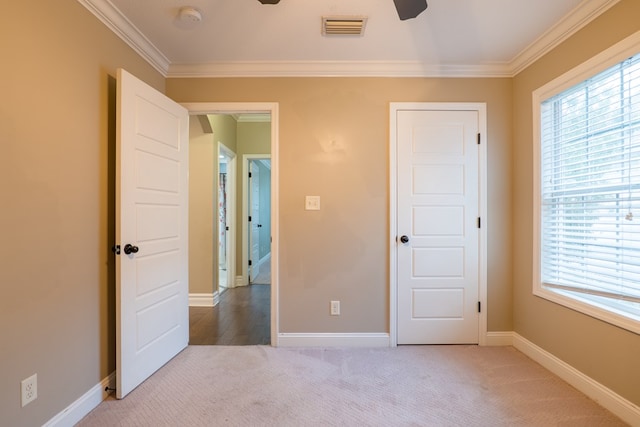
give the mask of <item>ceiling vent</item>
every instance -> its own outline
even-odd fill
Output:
[[[362,36],[363,34],[367,19],[366,17],[358,16],[336,16],[332,17],[322,17],[322,34],[326,36]]]

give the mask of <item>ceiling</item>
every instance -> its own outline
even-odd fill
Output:
[[[78,0],[166,76],[263,76],[326,75],[391,76],[512,76],[620,0],[428,0],[428,9],[415,19],[400,21],[392,0],[282,0],[276,5],[262,5],[256,0]],[[367,16],[366,27],[362,36],[322,36],[321,31],[322,16]],[[177,17],[182,6],[192,6],[202,14],[200,23],[186,23]]]

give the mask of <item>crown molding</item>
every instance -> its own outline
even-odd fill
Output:
[[[511,77],[507,64],[475,65],[432,65],[417,61],[254,61],[241,61],[239,62],[220,62],[201,64],[171,64],[166,77],[173,78],[247,77],[461,77]]]
[[[137,53],[166,78],[170,62],[168,58],[148,40],[146,36],[141,32],[108,0],[77,0],[82,5],[101,21]]]
[[[621,0],[583,0],[580,4],[561,20],[528,46],[511,61],[510,66],[512,76],[515,76],[577,32],[603,13],[619,2]]]
[[[171,64],[168,58],[158,49],[108,0],[77,0],[166,78],[256,77],[419,77],[496,78],[515,76],[621,0],[584,0],[560,21],[507,63],[472,65],[439,65],[429,64],[419,61],[254,61],[216,62],[201,64]]]

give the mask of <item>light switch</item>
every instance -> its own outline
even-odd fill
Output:
[[[305,199],[305,210],[320,210],[320,196],[306,196]]]

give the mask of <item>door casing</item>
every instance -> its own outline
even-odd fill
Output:
[[[229,228],[227,235],[226,257],[227,265],[227,288],[231,288],[235,286],[234,282],[235,272],[236,234],[237,224],[235,223],[236,213],[236,169],[237,157],[236,153],[231,150],[222,143],[218,141],[218,151],[217,156],[223,155],[229,159],[227,166],[228,170],[227,175],[228,198],[227,196],[227,224]],[[220,280],[218,272],[218,277],[215,289],[217,293],[216,297],[219,299],[220,291]],[[220,230],[218,229],[217,235],[219,240]],[[218,228],[219,226],[219,215],[218,217]]]
[[[253,113],[269,113],[271,117],[271,221],[271,234],[272,238],[271,251],[271,346],[278,346],[279,322],[278,292],[279,288],[279,271],[278,266],[279,244],[279,207],[278,202],[279,198],[278,187],[279,178],[278,169],[279,131],[279,104],[263,102],[259,103],[242,102],[236,103],[222,103],[211,102],[207,103],[180,103],[188,110],[190,115]]]
[[[479,321],[479,345],[485,345],[487,333],[487,231],[489,223],[487,216],[487,127],[486,104],[482,103],[390,103],[389,168],[390,173],[389,178],[390,209],[389,214],[390,222],[389,249],[390,247],[389,270],[390,293],[389,298],[389,320],[390,346],[397,347],[397,297],[398,293],[397,268],[398,235],[397,228],[397,175],[399,168],[397,156],[397,115],[399,111],[407,110],[418,111],[477,111],[479,119],[479,130],[481,137],[480,143],[478,173],[479,210],[481,219],[479,254],[479,298],[481,306]]]

